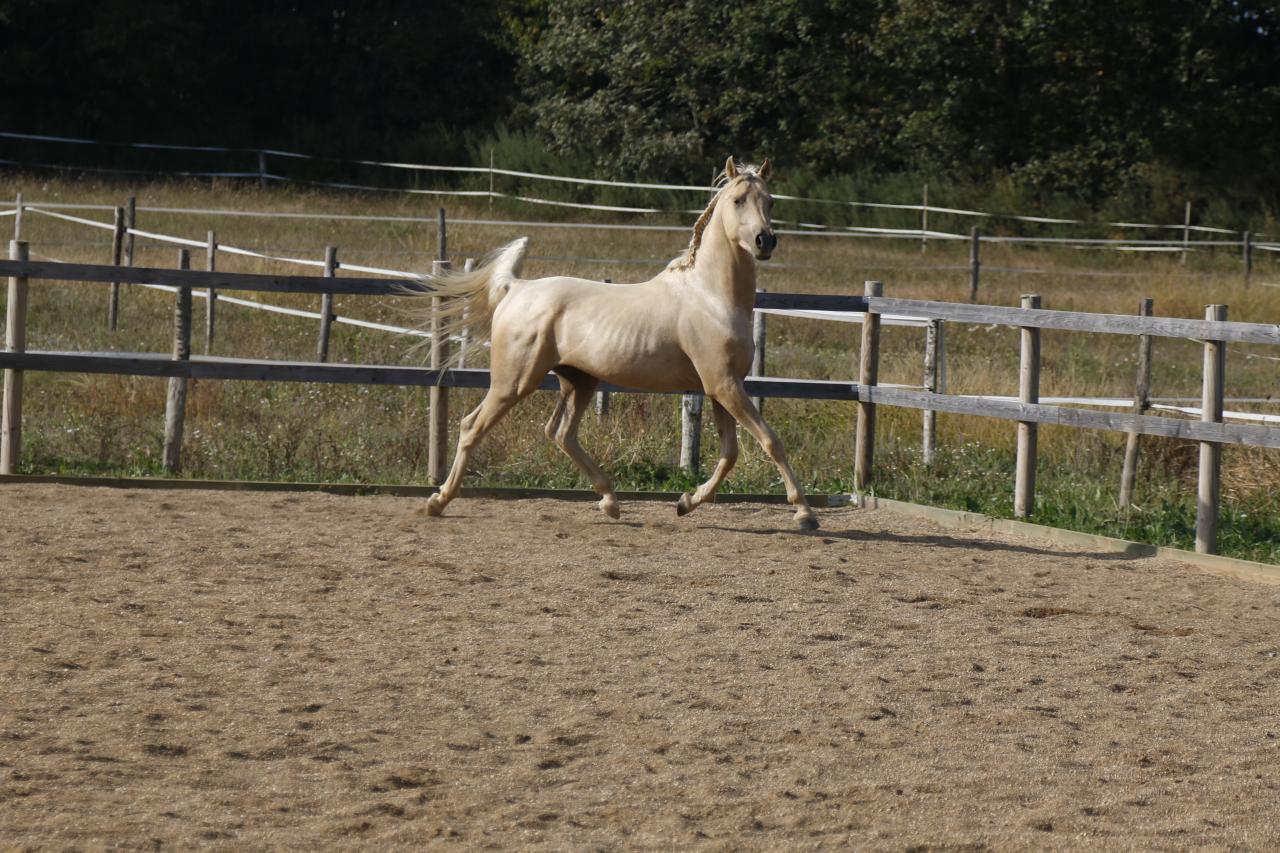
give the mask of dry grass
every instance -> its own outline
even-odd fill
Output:
[[[422,481],[425,463],[424,394],[414,390],[197,382],[188,421],[186,471],[197,476]],[[1159,315],[1200,317],[1207,302],[1227,303],[1232,319],[1280,323],[1280,287],[1275,258],[1259,253],[1253,287],[1245,290],[1235,254],[1195,255],[1185,268],[1175,259],[1148,255],[984,246],[983,303],[1015,305],[1021,292],[1039,292],[1048,308],[1130,313],[1143,296],[1154,296]],[[29,467],[154,471],[158,455],[164,382],[134,378],[33,375],[29,380]],[[888,295],[961,301],[967,295],[966,244],[931,242],[926,253],[901,241],[783,237],[777,263],[761,269],[760,285],[773,291],[858,293],[865,278],[882,279]],[[198,239],[216,228],[221,243],[320,260],[325,244],[337,245],[342,261],[424,270],[435,253],[434,224],[208,217],[143,212],[139,227]],[[686,233],[567,230],[469,225],[457,219],[531,217],[544,214],[450,203],[449,248],[454,257],[476,256],[517,235],[533,237],[525,275],[564,273],[621,281],[649,276],[684,246]],[[418,198],[366,196],[221,185],[156,184],[137,188],[10,176],[0,182],[0,198],[21,190],[29,200],[119,203],[133,191],[142,205],[434,217],[435,204]],[[172,297],[127,287],[118,334],[105,332],[105,291],[85,285],[40,284],[32,290],[29,342],[31,348],[168,350]],[[584,444],[619,478],[636,485],[677,478],[677,401],[669,397],[629,396],[614,399],[614,418],[584,423]],[[1137,342],[1128,337],[1045,331],[1041,395],[1124,396],[1132,391]],[[785,438],[801,478],[817,488],[847,485],[853,418],[852,405],[770,400],[766,413]],[[474,462],[478,481],[575,485],[578,473],[540,434],[551,403],[541,395],[524,403],[484,446]],[[768,371],[772,375],[841,379],[854,375],[858,326],[770,317]],[[948,332],[949,392],[1016,394],[1018,332],[1014,328],[956,326]],[[315,326],[311,322],[223,305],[214,354],[306,360],[314,351]],[[1045,428],[1040,443],[1046,470],[1096,469],[1114,477],[1122,435]],[[103,263],[109,259],[109,233],[28,214],[25,233],[36,256]],[[1156,341],[1153,394],[1192,398],[1199,395],[1200,351],[1196,342]],[[1269,397],[1276,392],[1277,365],[1274,348],[1230,346],[1227,396]],[[1276,452],[1234,448],[1227,452],[1224,488],[1234,498],[1276,489],[1280,476]],[[402,363],[408,343],[395,335],[337,326],[329,349],[335,361]],[[884,337],[881,381],[919,384],[924,337],[919,329],[890,327]],[[1006,421],[942,416],[939,442],[952,449],[974,446],[1008,452],[1015,429]],[[1195,474],[1185,443],[1151,441],[1146,461],[1152,474],[1185,482]],[[918,445],[919,414],[886,410],[880,443],[891,461]],[[767,490],[778,485],[772,468],[750,444],[730,487]],[[339,314],[396,323],[399,316],[394,301],[339,297]],[[218,262],[226,270],[299,272],[299,267],[223,255]],[[138,264],[174,265],[175,247],[139,240]],[[279,304],[317,309],[319,297],[271,296]],[[454,419],[477,399],[473,392],[455,394]],[[709,425],[703,451],[711,460],[716,443]],[[196,328],[203,328],[203,302],[197,299]]]

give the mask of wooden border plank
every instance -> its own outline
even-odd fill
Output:
[[[40,484],[88,487],[226,491],[315,492],[346,496],[384,495],[406,497],[428,497],[438,491],[437,486],[406,484],[210,480],[152,477],[113,477],[54,475],[16,475],[0,475],[0,489],[5,484]],[[477,487],[462,487],[461,497],[506,499],[537,498],[597,502],[601,496],[591,489],[564,489],[529,487]],[[754,503],[784,505],[789,503],[786,494],[717,492],[715,503]],[[676,492],[617,491],[617,498],[624,501],[675,502],[682,496]],[[844,507],[848,504],[847,497],[840,495],[833,500],[821,494],[808,496],[811,507],[820,508]]]

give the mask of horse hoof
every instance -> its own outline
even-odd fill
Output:
[[[815,515],[809,515],[797,518],[797,523],[801,530],[808,531],[812,531],[817,530],[820,525]]]
[[[601,500],[599,504],[601,510],[609,517],[615,520],[620,519],[620,509],[616,501],[607,498]]]
[[[689,493],[683,493],[677,502],[676,509],[678,516],[683,516],[693,511],[692,498]]]
[[[428,500],[426,506],[427,515],[434,517],[438,517],[442,515],[443,511],[443,507],[438,494],[433,494]]]

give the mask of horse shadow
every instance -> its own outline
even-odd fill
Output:
[[[921,535],[903,534],[886,531],[845,530],[835,531],[820,529],[816,531],[803,531],[790,527],[749,528],[720,525],[700,525],[700,529],[760,536],[788,535],[811,539],[852,542],[889,542],[945,549],[1016,553],[1041,556],[1074,557],[1106,561],[1127,561],[1154,556],[1156,547],[1135,542],[1123,551],[1091,551],[1067,550],[1001,541],[987,538],[962,537],[945,534]],[[647,526],[641,522],[613,521],[613,525],[622,524],[638,528]]]

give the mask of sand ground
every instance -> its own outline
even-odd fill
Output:
[[[970,535],[879,510],[823,510],[817,534],[794,533],[785,507],[718,505],[678,520],[671,505],[630,503],[613,523],[587,503],[461,500],[440,520],[421,515],[421,499],[3,485],[0,504],[0,848],[441,846],[459,849],[907,849],[1148,848],[1277,849],[1280,832],[1280,587],[1215,577],[1168,560],[1126,560],[1022,540]]]

